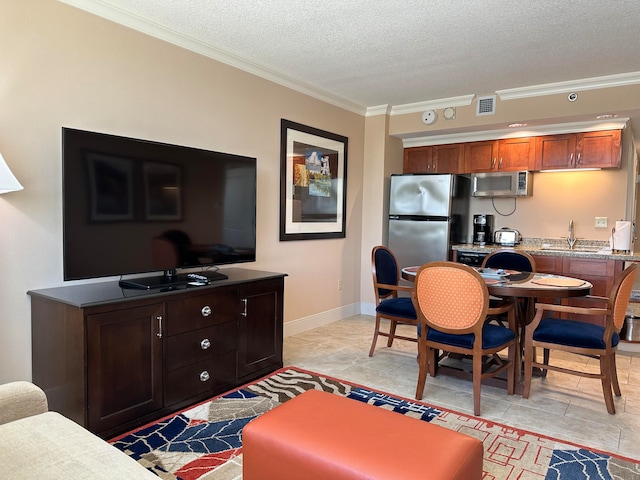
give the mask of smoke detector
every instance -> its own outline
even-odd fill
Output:
[[[436,122],[437,118],[437,113],[433,110],[428,110],[430,111],[425,111],[422,115],[422,120],[424,124],[430,125]]]
[[[476,108],[476,116],[488,115],[492,115],[496,113],[495,107],[496,101],[496,95],[491,95],[487,96],[477,97]]]

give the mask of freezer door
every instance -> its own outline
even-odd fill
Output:
[[[438,217],[449,217],[451,212],[451,201],[454,183],[454,176],[450,174],[440,175],[391,175],[389,215],[416,215]]]
[[[392,219],[389,222],[389,236],[388,245],[396,257],[400,268],[419,265],[433,261],[448,260],[449,250],[449,222],[442,221],[396,220]]]

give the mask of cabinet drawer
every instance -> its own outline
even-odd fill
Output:
[[[563,262],[563,274],[570,276],[576,276],[587,275],[593,276],[612,277],[615,275],[615,261],[613,260],[592,259],[586,258],[564,257]]]
[[[236,354],[235,350],[213,358],[167,372],[165,395],[165,401],[167,406],[186,401],[191,398],[213,395],[217,391],[221,391],[227,386],[231,386],[236,381]]]
[[[537,272],[544,273],[549,273],[560,274],[562,271],[562,257],[558,256],[532,255],[536,263],[536,268]]]
[[[222,324],[209,327],[173,336],[167,338],[167,370],[172,370],[215,357],[235,349],[236,346],[237,328],[236,322],[227,322]]]
[[[179,300],[173,300],[167,303],[167,334],[171,336],[206,327],[231,321],[235,321],[238,317],[239,301],[239,295],[237,290],[228,290],[223,292],[186,298]]]

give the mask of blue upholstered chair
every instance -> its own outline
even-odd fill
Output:
[[[516,337],[516,329],[513,302],[506,303],[498,308],[489,308],[489,294],[485,281],[475,269],[459,263],[449,262],[433,262],[422,266],[416,275],[415,290],[412,297],[419,321],[419,373],[415,399],[422,399],[426,380],[427,368],[434,377],[440,351],[472,356],[473,393],[474,397],[474,415],[480,415],[480,392],[482,379],[495,376],[507,369],[507,386],[508,394],[513,394],[515,386],[515,373],[519,358]],[[507,313],[509,328],[485,322],[487,314]],[[497,352],[508,348],[508,359],[502,359]],[[491,357],[494,363],[493,367],[484,362],[485,357]]]
[[[372,251],[372,270],[374,289],[376,300],[376,319],[374,335],[370,350],[369,357],[373,356],[378,336],[388,337],[387,346],[391,347],[394,339],[399,339],[417,342],[417,335],[412,337],[396,334],[397,323],[417,326],[417,316],[409,295],[403,297],[398,295],[399,292],[413,292],[413,287],[400,285],[400,273],[396,259],[391,250],[383,246],[375,246]],[[389,320],[390,324],[388,332],[381,331],[381,319]]]
[[[528,398],[530,393],[533,367],[541,368],[544,376],[551,370],[601,380],[606,407],[609,414],[615,414],[612,389],[616,396],[622,396],[617,376],[615,355],[620,338],[619,333],[622,328],[638,265],[634,263],[625,269],[618,277],[608,297],[583,297],[594,301],[594,308],[578,307],[537,303],[535,317],[526,329],[524,351],[524,382],[523,397]],[[599,374],[550,364],[550,350],[560,350],[599,359],[600,369]],[[547,315],[555,312],[579,319],[579,314],[588,315],[605,315],[605,325],[600,325],[574,319],[553,318]],[[535,353],[536,346],[544,349],[542,363],[538,363]],[[605,303],[607,308],[597,308]]]
[[[515,250],[501,249],[493,252],[486,256],[482,264],[482,268],[490,268],[512,270],[516,270],[520,272],[536,272],[536,264],[534,258],[529,254],[525,252]]]

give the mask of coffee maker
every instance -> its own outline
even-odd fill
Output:
[[[493,215],[483,214],[477,214],[473,216],[473,244],[482,246],[491,243],[493,227]]]

